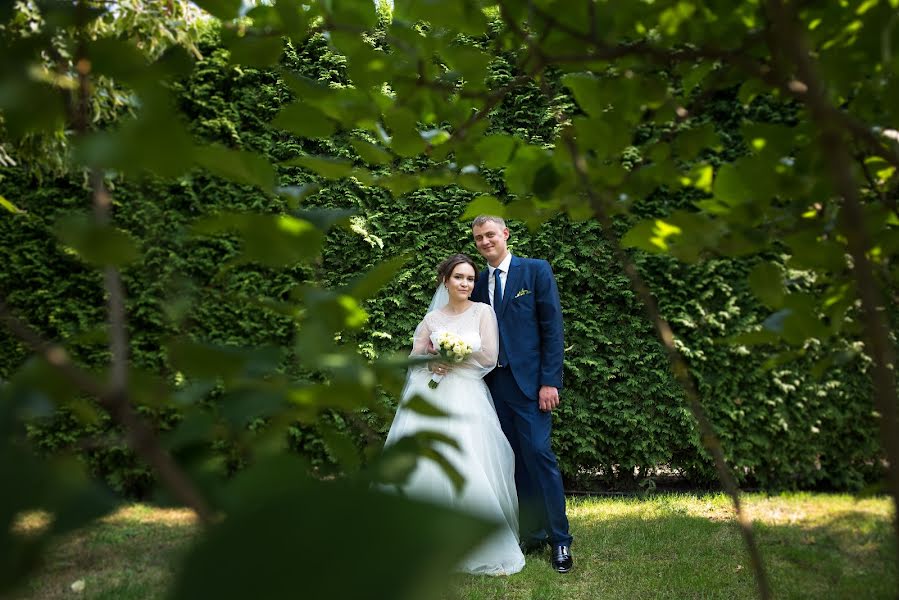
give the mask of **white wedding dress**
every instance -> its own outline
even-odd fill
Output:
[[[403,489],[410,496],[449,506],[487,519],[499,525],[499,530],[473,551],[457,567],[459,571],[477,574],[506,575],[519,572],[526,562],[518,543],[518,503],[514,480],[514,454],[500,427],[491,396],[482,377],[495,367],[498,351],[498,328],[492,307],[482,303],[474,303],[460,315],[449,314],[442,309],[430,311],[416,330],[412,355],[427,355],[429,339],[444,331],[455,333],[471,344],[474,351],[466,360],[454,366],[434,390],[428,387],[432,375],[425,365],[410,370],[400,404],[386,441],[387,446],[405,436],[424,430],[446,434],[459,442],[459,451],[442,443],[438,449],[465,478],[465,487],[458,493],[443,470],[431,460],[421,458]],[[417,394],[451,415],[447,417],[427,417],[405,408],[406,401]]]

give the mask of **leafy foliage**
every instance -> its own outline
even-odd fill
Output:
[[[272,533],[288,498],[325,508],[353,497],[367,500],[367,518],[388,525],[403,511],[409,530],[460,533],[424,572],[443,571],[490,528],[367,490],[373,483],[396,484],[408,476],[415,457],[440,458],[427,431],[380,455],[379,439],[399,390],[408,337],[431,293],[431,267],[448,252],[471,246],[466,218],[485,209],[513,219],[513,252],[550,259],[558,275],[568,327],[568,380],[555,440],[569,480],[628,480],[663,465],[710,482],[713,466],[741,515],[732,477],[770,487],[823,485],[856,488],[877,476],[882,465],[874,428],[891,463],[897,459],[894,344],[885,297],[896,294],[896,130],[871,128],[895,117],[885,99],[895,87],[890,24],[895,1],[868,0],[823,7],[772,0],[722,9],[718,2],[409,2],[376,14],[370,2],[277,0],[239,16],[240,2],[205,0],[197,5],[217,18],[192,59],[181,45],[166,49],[126,39],[104,2],[23,4],[3,13],[0,102],[6,133],[26,156],[28,140],[62,140],[53,172],[82,169],[88,192],[73,174],[34,190],[32,175],[3,151],[2,289],[27,321],[69,349],[44,344],[3,305],[0,317],[40,355],[29,360],[18,343],[4,342],[3,443],[19,453],[31,443],[49,450],[82,448],[93,472],[135,493],[147,475],[123,449],[123,440],[151,465],[172,498],[192,506],[209,529],[188,560],[202,573],[251,532]],[[51,461],[33,457],[26,503],[0,507],[7,523],[22,509],[47,505],[71,528],[109,509],[87,481],[56,481]],[[21,577],[35,544],[7,530],[0,541],[24,557],[0,583]],[[420,591],[419,572],[384,571],[384,589]],[[294,472],[341,473],[346,482],[293,487]],[[767,589],[750,528],[743,524],[761,596]],[[307,468],[279,459],[285,439],[310,461]],[[299,514],[288,530],[327,536]],[[227,485],[221,475],[235,471],[260,485]],[[195,595],[196,580],[188,573],[175,592]],[[17,475],[18,463],[2,464],[4,477]],[[893,473],[892,492],[899,502],[899,477]],[[238,593],[225,581],[220,595]]]
[[[324,290],[351,287],[356,274],[374,269],[394,255],[412,254],[383,292],[364,294],[365,328],[344,334],[343,341],[369,359],[408,351],[408,339],[430,298],[433,267],[446,255],[460,249],[475,254],[463,213],[475,195],[457,186],[423,189],[399,198],[353,182],[310,173],[304,164],[326,170],[315,156],[330,155],[352,169],[362,160],[376,170],[386,152],[352,132],[320,140],[298,138],[276,127],[284,106],[291,106],[291,81],[271,72],[233,68],[213,31],[198,46],[205,57],[179,91],[179,102],[197,136],[207,141],[265,152],[270,160],[304,163],[281,169],[281,186],[313,190],[302,201],[307,218],[316,210],[339,209],[356,213],[325,238],[320,262],[279,271],[259,267],[303,258],[282,252],[273,242],[282,235],[291,253],[303,247],[289,241],[296,233],[278,228],[293,203],[292,197],[268,198],[255,190],[197,172],[173,185],[160,182],[118,183],[116,223],[138,239],[143,261],[125,270],[135,365],[170,378],[222,372],[225,358],[215,347],[289,347],[296,328],[284,303],[297,298],[297,284],[314,281]],[[817,376],[813,369],[814,347],[804,360],[768,371],[761,368],[769,356],[757,347],[728,345],[720,342],[764,321],[766,314],[743,281],[755,260],[707,262],[685,267],[663,257],[644,257],[639,263],[682,341],[731,461],[744,481],[767,488],[818,487],[856,489],[877,477],[877,447],[863,362],[854,361]],[[705,486],[716,477],[700,446],[662,352],[596,224],[559,217],[532,229],[513,223],[512,251],[551,260],[562,292],[567,347],[564,401],[554,428],[562,470],[571,486],[630,485],[635,469],[639,480],[670,468]],[[6,182],[23,181],[11,193],[28,211],[28,219],[5,220],[4,245],[10,258],[21,253],[43,258],[8,273],[9,280],[23,282],[9,300],[43,330],[64,341],[80,360],[100,366],[107,356],[97,345],[104,318],[100,312],[82,316],[86,306],[99,305],[100,281],[46,242],[47,230],[60,210],[84,201],[76,179],[56,193],[51,187],[28,193],[28,176],[8,169]],[[537,88],[511,94],[492,119],[489,154],[522,144],[539,145],[554,135],[553,107]],[[764,100],[745,107],[726,90],[715,99],[708,126],[732,143],[723,152],[746,153],[736,128],[742,118],[766,122],[788,120],[794,111]],[[287,46],[282,66],[318,85],[346,82],[340,59],[319,36],[299,47]],[[82,454],[119,491],[144,496],[152,479],[117,442]],[[96,423],[72,430],[73,416],[66,412],[33,429],[38,446],[55,453],[97,436]],[[334,450],[323,440],[321,428],[300,423],[287,427],[290,445],[324,473],[340,469]],[[244,448],[268,410],[262,404],[243,408],[235,430],[216,442],[229,471],[245,463]],[[166,340],[180,334],[211,345],[208,368],[193,374],[178,364]],[[689,206],[690,190],[658,192],[634,208],[636,215],[661,217],[673,208]],[[362,415],[369,428],[384,433],[397,398],[395,393],[380,393],[382,410]],[[491,62],[489,86],[501,86],[514,76],[514,64],[502,57]],[[292,380],[310,376],[290,350],[281,356],[278,371]],[[509,174],[486,170],[495,197],[507,199]],[[349,432],[357,448],[364,446],[364,430],[335,415],[332,426]],[[447,162],[401,159],[396,167],[439,171]],[[211,388],[184,385],[185,400],[199,401]],[[181,421],[178,412],[164,410],[159,425],[166,431]],[[229,224],[237,237],[207,237]],[[560,80],[556,104],[571,106]],[[4,364],[16,365],[25,357],[18,348]],[[512,211],[496,201],[481,206]],[[209,400],[229,402],[215,390]],[[376,148],[377,158],[365,155],[367,148]]]

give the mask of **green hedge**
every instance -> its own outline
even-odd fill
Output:
[[[422,190],[398,198],[348,181],[322,182],[323,190],[305,201],[308,206],[349,208],[359,213],[351,227],[331,231],[321,261],[313,267],[279,271],[249,266],[222,268],[236,252],[234,240],[193,238],[188,231],[195,218],[221,210],[288,211],[283,200],[264,196],[252,188],[230,184],[199,171],[179,182],[119,182],[115,187],[115,221],[142,241],[143,261],[124,272],[134,364],[146,380],[176,378],[167,362],[163,344],[177,331],[196,339],[232,345],[290,348],[296,324],[262,307],[259,298],[286,300],[291,287],[306,280],[334,287],[386,259],[412,250],[414,258],[368,306],[369,327],[347,339],[369,357],[406,349],[431,296],[434,265],[452,251],[476,254],[467,224],[459,220],[471,193],[454,187]],[[768,370],[761,367],[772,350],[729,346],[718,340],[760,322],[768,315],[749,293],[744,279],[754,260],[710,260],[693,266],[639,253],[636,257],[697,376],[705,406],[723,440],[726,455],[742,482],[767,488],[815,488],[857,489],[881,475],[880,453],[864,360],[813,377],[814,347],[803,359]],[[574,222],[560,215],[532,231],[513,222],[510,246],[515,253],[550,260],[562,294],[566,336],[565,387],[554,424],[554,442],[568,486],[624,485],[649,478],[661,468],[681,473],[700,486],[716,479],[653,332],[594,221]],[[79,361],[99,368],[105,361],[103,292],[99,275],[65,252],[52,236],[52,225],[61,214],[90,205],[80,175],[36,185],[21,169],[0,170],[4,194],[29,214],[0,217],[0,287],[9,294],[9,302],[47,335],[64,342]],[[328,141],[300,140],[266,126],[292,94],[274,73],[230,66],[212,31],[200,45],[205,57],[180,92],[181,107],[197,136],[231,146],[259,150],[276,162],[302,154],[329,154],[358,159],[341,134]],[[118,492],[140,496],[148,491],[152,478],[125,447],[117,431],[85,402],[34,419],[31,437],[44,452],[78,454]],[[495,113],[492,126],[540,144],[557,124],[550,104],[537,88],[526,88],[506,100]],[[731,156],[743,152],[737,126],[742,119],[789,120],[791,108],[759,101],[747,108],[723,93],[708,105],[706,117],[714,122]],[[319,36],[300,48],[287,47],[282,61],[285,68],[337,85],[346,84],[342,61]],[[289,444],[323,472],[335,469],[333,457],[316,428],[291,427]],[[681,190],[660,190],[638,204],[635,216],[663,214],[692,200]],[[28,356],[7,334],[0,337],[0,378],[9,378]],[[224,435],[218,445],[226,470],[239,468],[244,460],[239,439]],[[170,429],[180,415],[147,402],[140,409],[164,430]],[[493,88],[515,76],[513,57],[503,56],[493,64]],[[294,167],[279,169],[282,186],[313,182],[317,177]],[[292,378],[308,376],[285,349],[282,371]],[[499,173],[486,173],[499,198],[508,197]],[[372,414],[364,418],[382,434],[389,424]],[[393,166],[401,170],[422,164],[420,159]],[[559,87],[557,105],[572,106]],[[264,426],[264,420],[249,418],[247,428]],[[214,410],[216,393],[213,389],[205,399]],[[347,426],[336,413],[330,418],[337,427]],[[797,275],[790,285],[810,285]],[[397,399],[384,396],[385,405],[393,407]]]

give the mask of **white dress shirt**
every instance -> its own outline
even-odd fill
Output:
[[[495,286],[494,272],[496,268],[500,269],[500,278],[502,285],[504,296],[506,292],[508,273],[510,266],[512,257],[511,253],[507,253],[505,257],[497,267],[493,267],[488,264],[488,293],[491,306],[493,306],[493,302]]]

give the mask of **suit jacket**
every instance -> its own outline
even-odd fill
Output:
[[[562,313],[557,285],[550,264],[545,260],[522,258],[513,255],[507,276],[501,306],[497,316],[501,345],[516,382],[524,394],[537,401],[540,386],[545,385],[562,388],[563,355],[564,347]],[[489,268],[480,273],[471,296],[471,300],[489,304]]]

